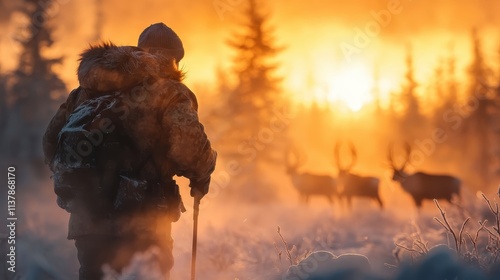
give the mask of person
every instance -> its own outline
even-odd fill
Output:
[[[119,46],[109,43],[92,46],[82,54],[78,71],[79,87],[71,92],[66,102],[62,104],[49,124],[42,140],[46,162],[53,172],[54,186],[58,205],[70,213],[68,239],[74,240],[80,265],[79,279],[101,279],[103,275],[102,268],[105,264],[119,272],[129,264],[134,254],[155,247],[159,248],[158,262],[163,273],[167,278],[173,265],[171,224],[179,219],[181,212],[185,211],[174,176],[184,176],[190,180],[191,196],[201,199],[208,192],[211,175],[215,168],[217,153],[213,150],[197,114],[198,106],[195,94],[182,83],[183,73],[177,68],[184,55],[182,41],[172,29],[162,23],[156,23],[146,28],[139,37],[137,47]]]

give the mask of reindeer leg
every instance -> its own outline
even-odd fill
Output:
[[[348,196],[346,197],[348,210],[351,211],[352,209],[352,196]]]
[[[419,211],[421,209],[422,205],[422,199],[417,198],[413,198],[416,205]]]
[[[331,195],[326,195],[327,198],[331,206],[333,206],[333,199]]]
[[[377,194],[377,197],[376,198],[379,204],[381,209],[384,209],[382,200],[381,199]]]

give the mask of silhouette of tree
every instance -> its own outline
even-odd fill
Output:
[[[445,62],[443,58],[439,58],[436,68],[434,70],[433,87],[434,95],[432,99],[434,101],[440,106],[444,103],[446,102],[446,98],[447,98],[445,91]]]
[[[373,79],[374,83],[372,89],[371,89],[374,99],[374,106],[375,106],[374,110],[375,116],[382,117],[382,113],[381,96],[382,94],[380,86],[380,71],[378,65],[374,70]]]
[[[451,96],[451,91],[452,91],[450,83],[452,83],[447,75],[454,75],[454,73],[450,73],[446,67],[450,66],[448,62],[441,58],[438,63],[434,71],[434,75],[431,88],[429,89],[432,101],[431,103],[435,105],[435,109],[433,113],[432,120],[434,126],[439,127],[443,127],[444,123],[443,117],[446,111],[452,109],[453,103]],[[454,76],[450,78],[454,80]]]
[[[493,100],[493,124],[494,124],[493,128],[494,132],[493,140],[494,148],[493,146],[494,151],[495,169],[495,174],[498,180],[500,176],[500,45],[499,45],[497,57],[499,58],[497,67],[498,67],[496,76],[495,85],[493,89],[493,95],[494,93]]]
[[[102,32],[104,23],[103,1],[101,0],[95,0],[96,17],[95,26],[94,31],[95,29],[94,40],[95,41],[101,40],[102,36]]]
[[[30,24],[23,33],[25,37],[18,37],[22,50],[20,54],[17,68],[12,75],[12,85],[9,89],[13,98],[13,102],[9,109],[8,118],[6,127],[8,136],[3,148],[7,155],[28,159],[41,158],[41,137],[46,126],[67,92],[65,84],[53,71],[53,66],[62,62],[62,58],[45,58],[42,53],[54,43],[51,34],[53,29],[48,26],[45,10],[49,8],[52,1],[45,1],[42,6],[37,0],[25,0],[20,11],[30,20]]]
[[[267,127],[278,103],[282,101],[279,84],[280,80],[275,73],[278,66],[275,59],[280,50],[276,45],[272,28],[268,26],[269,14],[264,14],[260,9],[256,0],[248,0],[248,4],[244,12],[245,23],[241,25],[241,30],[228,40],[228,44],[235,52],[232,71],[235,77],[235,84],[227,91],[224,121],[230,123],[231,137],[243,147],[248,139],[257,137],[259,130]],[[260,145],[254,145],[260,153]]]
[[[493,148],[492,147],[492,129],[493,121],[491,111],[493,100],[492,92],[487,85],[490,78],[491,71],[486,64],[483,53],[481,40],[476,29],[472,30],[473,59],[469,71],[470,86],[467,95],[470,112],[468,116],[464,121],[462,136],[469,141],[467,149],[470,161],[469,161],[478,176],[477,181],[484,187],[488,187],[491,175],[492,157]]]
[[[233,70],[237,78],[237,84],[229,101],[237,111],[243,110],[247,112],[252,112],[259,122],[265,120],[269,117],[270,110],[279,99],[279,83],[280,79],[276,77],[275,71],[278,66],[274,61],[275,57],[281,49],[276,46],[272,28],[268,26],[269,16],[260,11],[256,0],[248,0],[248,6],[245,12],[246,22],[243,26],[243,32],[234,34],[234,37],[228,41],[229,46],[236,52],[233,62]]]
[[[414,76],[414,70],[412,53],[410,48],[407,49],[406,64],[405,85],[401,96],[401,100],[403,107],[403,114],[400,121],[400,131],[403,137],[403,140],[411,142],[418,136],[419,131],[423,126],[425,119],[423,115],[421,114],[419,101],[416,95],[416,90],[418,86]]]
[[[219,70],[219,89],[226,91],[219,94],[222,106],[220,110],[212,114],[212,118],[218,123],[215,134],[221,139],[218,150],[221,157],[235,160],[246,170],[237,178],[241,187],[238,192],[251,193],[256,193],[255,188],[260,187],[258,192],[262,192],[261,199],[271,197],[273,188],[266,186],[265,176],[255,176],[266,173],[257,171],[267,164],[283,163],[283,146],[287,133],[286,129],[287,123],[283,123],[280,119],[271,125],[272,120],[276,120],[276,111],[282,111],[283,102],[280,87],[280,79],[276,73],[277,66],[276,57],[281,49],[277,46],[273,32],[273,28],[269,26],[270,14],[262,11],[256,0],[248,0],[243,15],[243,22],[240,27],[226,43],[234,52],[231,73],[234,78],[231,82],[221,77],[223,73]],[[245,192],[245,186],[253,189],[253,191]],[[260,198],[246,198],[255,200]],[[250,186],[248,182],[253,182]]]
[[[453,45],[450,44],[449,55],[443,62],[442,69],[443,75],[439,78],[442,79],[443,92],[442,90],[443,96],[438,100],[437,107],[434,113],[434,126],[445,130],[452,137],[448,138],[446,146],[455,151],[461,151],[468,141],[459,133],[463,130],[459,129],[461,124],[455,121],[457,117],[461,118],[457,112],[457,108],[461,105],[458,98],[459,92],[459,86],[456,74],[456,58],[453,49]],[[462,157],[463,153],[458,153],[460,160],[466,160]],[[449,157],[449,154],[444,153],[444,155]]]

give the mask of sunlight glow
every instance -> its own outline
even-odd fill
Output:
[[[355,64],[353,65],[348,65],[344,68],[340,69],[332,77],[328,82],[329,83],[328,100],[331,102],[340,102],[346,105],[351,110],[355,112],[358,111],[366,104],[374,100],[372,93],[374,84],[372,75],[364,65],[360,64]]]

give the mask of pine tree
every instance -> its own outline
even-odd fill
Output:
[[[493,116],[493,124],[494,124],[493,128],[494,132],[493,140],[494,148],[493,146],[494,151],[495,171],[496,178],[500,178],[500,44],[498,50],[498,57],[497,72],[494,90],[493,103],[493,108],[492,112]]]
[[[469,68],[470,86],[468,90],[468,100],[472,105],[468,117],[464,121],[462,132],[462,136],[469,140],[468,155],[471,164],[471,168],[475,169],[475,173],[480,177],[477,178],[480,188],[488,187],[490,179],[492,160],[491,156],[493,151],[491,143],[492,121],[492,117],[490,113],[490,108],[492,104],[491,92],[487,87],[490,72],[484,58],[482,47],[482,43],[479,37],[477,30],[472,30],[473,60]]]
[[[278,65],[273,61],[280,50],[276,45],[272,28],[268,27],[269,16],[259,10],[259,6],[256,0],[248,0],[248,6],[245,11],[246,23],[242,26],[243,31],[234,35],[228,42],[229,46],[234,50],[236,54],[233,60],[233,71],[237,79],[237,84],[230,97],[229,103],[234,106],[234,111],[245,113],[252,113],[253,119],[259,125],[269,117],[271,109],[280,99],[279,92],[279,83],[280,79],[276,77],[275,71]]]
[[[445,60],[440,61],[438,68],[440,73],[436,73],[436,83],[434,86],[434,91],[435,95],[440,97],[436,101],[437,106],[434,112],[434,127],[442,128],[454,135],[448,142],[448,146],[452,147],[455,149],[459,150],[461,145],[463,145],[463,137],[456,137],[456,127],[449,122],[449,116],[455,112],[458,104],[459,106],[458,93],[458,84],[456,76],[456,58],[453,51],[453,46],[450,44],[449,55]]]
[[[440,106],[442,106],[446,101],[447,97],[446,95],[444,85],[445,87],[445,60],[442,58],[440,58],[436,67],[434,71],[434,83],[433,87],[434,94],[434,98],[430,99]]]
[[[381,117],[382,115],[381,94],[380,81],[380,71],[378,66],[374,69],[374,73],[373,78],[374,82],[373,86],[371,90],[374,98],[374,102],[375,108],[374,112],[376,116]]]
[[[406,67],[407,67],[405,76],[406,80],[406,87],[403,93],[403,101],[405,104],[405,112],[410,118],[416,116],[420,114],[419,102],[416,96],[416,89],[418,85],[414,77],[414,73],[413,58],[411,52],[409,51],[406,58]]]
[[[102,33],[104,22],[103,2],[102,0],[95,0],[96,17],[94,31],[95,29],[94,40],[95,41],[97,41],[102,39]]]
[[[262,11],[256,0],[248,0],[244,13],[244,22],[238,31],[227,41],[228,45],[234,52],[232,72],[235,78],[233,85],[221,80],[220,88],[227,91],[220,94],[223,111],[213,115],[218,116],[217,135],[223,136],[218,150],[221,157],[237,161],[244,170],[242,175],[237,177],[242,191],[246,193],[256,193],[255,188],[259,187],[260,197],[246,198],[247,199],[266,199],[272,196],[273,189],[266,185],[264,176],[255,176],[266,173],[261,171],[264,165],[279,163],[283,164],[283,152],[281,148],[286,135],[286,123],[281,123],[280,129],[276,130],[271,124],[271,120],[275,119],[276,111],[282,110],[283,102],[280,90],[280,79],[276,73],[277,65],[276,57],[281,49],[276,44],[272,29],[269,25],[270,16]],[[254,189],[252,191],[245,192],[246,187]]]
[[[56,58],[46,58],[42,54],[45,49],[51,47],[54,42],[51,35],[53,29],[48,26],[45,10],[50,7],[51,1],[45,1],[42,6],[37,0],[25,0],[25,4],[21,11],[27,18],[31,20],[25,37],[18,40],[22,49],[17,68],[12,75],[12,86],[9,90],[13,98],[13,103],[9,110],[9,119],[7,125],[8,133],[10,137],[3,147],[6,153],[11,156],[29,159],[42,157],[41,148],[41,137],[50,119],[67,92],[65,84],[53,71],[53,66],[62,62],[62,57]]]
[[[410,47],[407,52],[406,60],[406,64],[405,85],[401,96],[402,100],[401,100],[403,107],[403,114],[400,121],[400,132],[402,137],[405,141],[412,142],[419,134],[425,119],[421,113],[419,101],[416,94],[416,90],[418,86],[414,76],[414,69],[412,53]]]
[[[270,120],[277,105],[282,102],[279,85],[280,79],[275,75],[278,64],[274,61],[280,49],[276,45],[273,33],[273,29],[268,26],[269,17],[260,10],[256,0],[248,0],[248,4],[244,12],[245,22],[241,27],[241,31],[228,40],[228,44],[235,52],[232,71],[236,79],[235,85],[228,92],[225,107],[227,111],[224,121],[229,122],[232,138],[239,143],[243,142],[257,135],[259,130],[268,126]]]
[[[430,99],[435,108],[433,116],[433,122],[436,127],[442,127],[444,122],[443,117],[444,113],[451,108],[449,92],[450,88],[448,86],[449,81],[446,79],[448,74],[446,67],[446,61],[442,58],[440,58],[436,67],[434,71],[434,75],[432,85],[429,90],[431,97]]]

